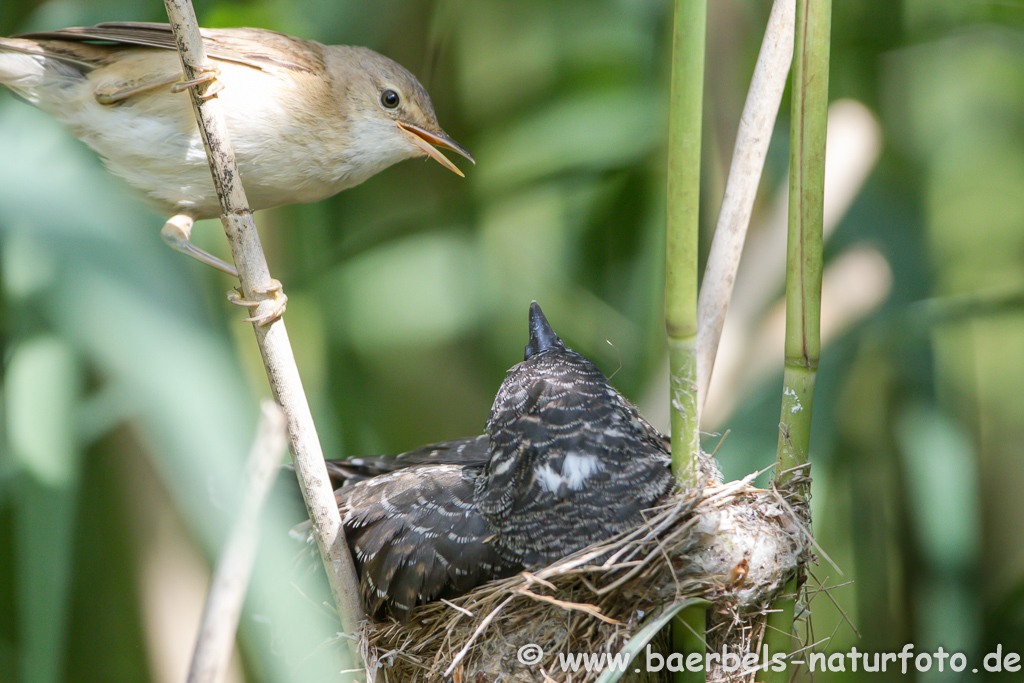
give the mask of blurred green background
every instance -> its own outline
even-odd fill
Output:
[[[369,45],[418,74],[432,95],[441,125],[478,159],[462,180],[431,162],[404,162],[329,201],[257,214],[271,269],[289,294],[287,324],[326,453],[331,457],[399,452],[425,443],[479,433],[504,372],[522,357],[528,304],[535,298],[569,345],[591,357],[663,429],[667,423],[662,291],[668,38],[671,4],[663,0],[379,1],[274,0],[202,2],[195,5],[203,26],[262,26],[330,43]],[[825,337],[812,443],[815,524],[820,544],[843,573],[822,559],[811,580],[834,588],[813,595],[810,640],[824,651],[964,651],[972,669],[991,651],[1024,653],[1024,12],[1019,0],[834,0],[831,95],[854,120],[830,135],[829,179],[847,180],[826,246]],[[249,326],[225,299],[229,279],[165,248],[157,233],[162,223],[55,121],[0,92],[0,398],[0,681],[179,681],[187,666],[210,560],[221,538],[266,382]],[[712,392],[705,448],[714,449],[729,479],[763,468],[775,459],[782,357],[776,302],[782,290],[776,191],[786,179],[788,115],[783,103],[733,309],[740,315]],[[289,515],[272,511],[232,680],[328,680],[334,628],[316,593],[298,589]],[[709,245],[742,104],[770,5],[766,1],[718,0],[709,7],[702,246]],[[120,0],[2,0],[0,35],[117,20],[161,21],[163,4]],[[203,248],[227,256],[219,222],[200,223],[193,236]],[[900,677],[900,673],[846,673],[815,674],[824,681]],[[951,677],[934,669],[915,678]]]

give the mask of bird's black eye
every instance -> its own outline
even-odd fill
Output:
[[[386,89],[381,94],[380,99],[381,103],[385,108],[392,109],[396,108],[400,103],[400,97],[397,92],[391,89]]]

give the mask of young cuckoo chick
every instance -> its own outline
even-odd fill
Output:
[[[509,576],[525,568],[546,564],[643,523],[645,510],[657,504],[673,487],[668,443],[609,382],[590,360],[564,346],[535,302],[530,307],[530,337],[524,361],[511,369],[498,392],[483,435],[424,447],[391,460],[359,459],[330,462],[331,475],[347,483],[336,491],[349,544],[354,552],[367,613],[378,617],[387,614],[404,621],[416,605],[440,598],[457,596],[489,580]]]

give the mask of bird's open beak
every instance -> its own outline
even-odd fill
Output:
[[[435,145],[456,152],[475,164],[475,161],[468,151],[459,145],[442,131],[432,132],[406,122],[396,121],[398,127],[409,134],[410,140],[426,154],[434,159],[446,168],[460,176],[465,177],[461,171],[439,151],[433,146]]]

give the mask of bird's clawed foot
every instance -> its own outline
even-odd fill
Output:
[[[170,89],[172,93],[179,93],[205,83],[212,83],[209,87],[199,95],[203,99],[208,99],[223,90],[223,84],[216,78],[220,73],[220,69],[215,65],[211,65],[198,68],[200,75],[193,79],[185,79],[184,77],[172,85]]]
[[[282,317],[286,309],[287,297],[284,293],[281,283],[277,279],[272,279],[269,285],[252,289],[254,294],[268,297],[259,299],[246,299],[240,290],[234,289],[228,292],[228,300],[233,304],[252,308],[257,307],[251,317],[245,319],[246,322],[254,322],[262,326],[270,323]]]
[[[238,276],[236,268],[222,260],[195,246],[190,242],[190,234],[195,220],[187,214],[178,214],[169,219],[162,228],[161,234],[166,243],[174,249],[210,266],[237,278]]]

